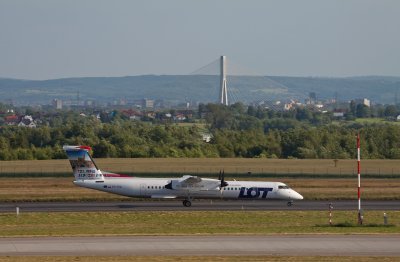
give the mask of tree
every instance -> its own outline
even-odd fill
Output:
[[[110,143],[107,140],[103,139],[102,138],[98,144],[93,146],[94,153],[94,157],[102,158],[107,157],[116,157],[117,155],[115,146]]]
[[[255,106],[250,105],[249,107],[248,105],[247,114],[250,116],[256,116],[256,111],[254,107]]]
[[[357,115],[356,114],[356,109],[357,105],[355,101],[353,100],[351,100],[350,105],[350,111],[353,116]]]
[[[392,105],[388,105],[388,107],[387,105],[384,111],[384,116],[389,117],[396,117],[398,115],[398,111],[396,106]]]
[[[370,108],[367,106],[363,104],[358,104],[356,107],[356,116],[359,118],[365,118],[370,117],[371,113]]]

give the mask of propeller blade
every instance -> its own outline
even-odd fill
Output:
[[[228,185],[228,184],[229,183],[225,182],[224,177],[224,169],[222,172],[220,182],[221,180],[220,188],[222,188]]]

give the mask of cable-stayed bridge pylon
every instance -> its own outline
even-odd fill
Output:
[[[287,89],[286,85],[281,84],[262,74],[253,70],[247,68],[229,59],[229,61],[226,56],[221,56],[221,57],[212,61],[206,65],[190,73],[189,75],[220,76],[219,86],[217,81],[215,86],[218,86],[218,103],[226,105],[238,102],[258,102],[256,101],[249,101],[247,97],[251,96],[248,93],[249,91],[244,82],[252,78],[259,78],[263,85],[259,87],[259,95],[257,96],[257,100],[262,101],[269,101],[268,92],[268,88],[275,89],[273,88]],[[235,84],[240,83],[240,85],[235,86]]]

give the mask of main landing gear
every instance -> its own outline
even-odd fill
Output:
[[[293,200],[290,200],[287,204],[288,207],[291,207],[293,204]]]
[[[190,207],[191,205],[191,201],[186,199],[187,200],[183,200],[183,205],[186,207]]]

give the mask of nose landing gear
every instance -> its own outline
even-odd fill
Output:
[[[185,200],[183,200],[183,205],[186,207],[190,207],[191,205],[191,201],[187,199]]]
[[[291,207],[293,204],[293,200],[290,200],[287,204],[288,207]]]

